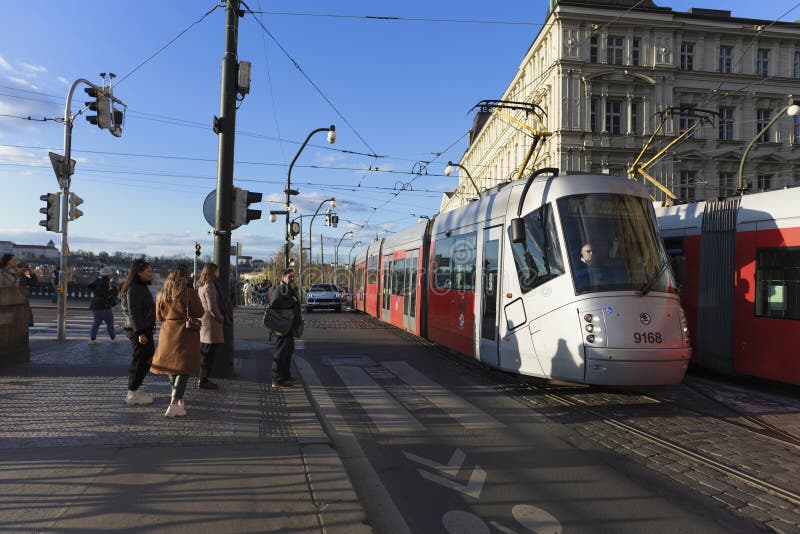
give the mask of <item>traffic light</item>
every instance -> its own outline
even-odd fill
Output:
[[[46,215],[46,219],[39,222],[39,225],[45,227],[47,231],[60,232],[60,220],[59,215],[60,201],[60,194],[56,193],[50,193],[40,196],[40,199],[46,203],[46,207],[40,208],[39,212]]]
[[[234,204],[232,221],[234,226],[241,226],[247,224],[252,220],[261,219],[261,210],[249,209],[250,204],[261,202],[262,198],[262,193],[252,192],[238,188],[234,188]]]
[[[69,221],[73,221],[85,214],[80,210],[77,207],[85,201],[73,193],[70,193],[69,204]]]
[[[122,127],[124,120],[124,112],[113,107],[112,104],[111,123],[108,129],[115,137],[121,137],[122,133]]]
[[[97,115],[87,115],[86,120],[90,123],[104,129],[110,129],[113,133],[111,101],[102,90],[98,91],[95,87],[88,87],[83,89],[90,97],[95,99],[94,101],[84,102],[88,109],[97,113]]]
[[[325,225],[327,226],[331,226],[331,209],[329,208],[327,208],[325,214]]]
[[[331,226],[335,228],[338,226],[338,222],[339,218],[338,215],[334,214],[332,214],[331,217]]]
[[[201,254],[201,245],[198,243],[196,243],[195,246],[195,254],[198,258]]]

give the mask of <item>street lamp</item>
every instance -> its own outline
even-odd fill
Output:
[[[340,239],[335,249],[334,264],[334,283],[336,280],[336,271],[338,271],[338,249],[345,237],[353,237],[354,235],[353,231],[349,231],[344,233]]]
[[[464,170],[468,177],[479,198],[481,193],[474,181],[474,180],[468,170],[463,166],[457,163],[453,163],[452,161],[448,161],[447,165],[445,169],[445,175],[449,176],[452,174],[454,166]]]
[[[285,207],[286,211],[285,248],[285,267],[288,268],[289,264],[290,234],[290,228],[289,213],[291,201],[291,196],[298,194],[298,191],[291,189],[291,174],[294,165],[301,153],[313,135],[319,132],[328,131],[327,141],[332,144],[336,142],[336,135],[335,126],[332,125],[328,128],[319,128],[311,131],[294,157],[289,167],[287,175],[287,183],[285,191],[286,196]]]
[[[355,247],[364,243],[361,241],[356,241],[352,246],[348,254],[348,265],[352,264],[351,263],[351,255]]]
[[[793,101],[781,109],[762,130],[757,133],[747,146],[742,156],[739,167],[738,174],[738,184],[737,191],[740,195],[744,193],[745,189],[743,185],[743,169],[746,157],[753,146],[760,137],[766,133],[769,129],[785,112],[790,116],[795,116],[800,114],[800,105],[798,105],[797,101]]]

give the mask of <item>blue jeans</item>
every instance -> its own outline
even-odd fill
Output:
[[[113,340],[116,336],[114,325],[114,317],[112,309],[98,309],[92,310],[93,314],[93,322],[90,333],[90,339],[94,340],[97,336],[98,330],[102,322],[105,322],[107,327],[110,338]]]

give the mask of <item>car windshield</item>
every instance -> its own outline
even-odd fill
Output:
[[[331,284],[315,284],[311,286],[310,291],[329,292],[338,292],[337,287]]]
[[[674,292],[675,282],[671,269],[662,265],[669,260],[656,230],[651,204],[644,198],[618,194],[585,194],[559,198],[557,203],[572,271],[576,293],[631,290],[642,291],[646,286],[648,291]]]

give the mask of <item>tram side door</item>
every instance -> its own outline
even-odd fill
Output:
[[[404,328],[412,332],[417,332],[416,323],[417,282],[418,273],[419,249],[411,251],[407,251],[405,259],[405,282],[404,284],[405,292],[403,316],[403,322]]]
[[[381,317],[383,321],[391,323],[391,305],[392,283],[394,264],[391,255],[385,255],[383,259],[383,276],[382,280],[383,284],[382,290],[381,309]]]
[[[480,296],[480,321],[478,328],[480,332],[478,357],[481,361],[493,366],[499,366],[498,296],[500,292],[500,278],[499,274],[500,248],[502,233],[502,225],[484,229],[483,242],[483,248],[478,279],[480,284],[478,289]]]

